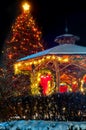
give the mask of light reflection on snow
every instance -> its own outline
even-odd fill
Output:
[[[60,122],[52,121],[36,120],[14,120],[16,121],[1,122],[0,125],[0,130],[86,130],[86,122],[62,122],[64,121]]]

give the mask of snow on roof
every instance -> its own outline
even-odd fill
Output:
[[[68,37],[72,38],[72,37],[77,39],[78,41],[79,39],[79,37],[77,36],[72,35],[74,34],[62,34],[64,35],[57,36],[56,39],[59,38]]]
[[[46,55],[51,54],[59,54],[57,55],[62,54],[72,54],[70,55],[75,54],[86,54],[86,47],[73,44],[61,44],[63,45],[59,45],[49,49],[36,53],[25,57],[18,60],[17,61],[27,60],[30,59],[35,58]]]
[[[56,37],[54,41],[60,44],[62,44],[63,42],[63,44],[68,42],[69,44],[74,43],[80,39],[79,37],[72,34],[69,34],[67,33]]]

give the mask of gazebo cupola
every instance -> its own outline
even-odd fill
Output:
[[[56,37],[54,41],[57,43],[59,43],[59,45],[66,44],[76,44],[74,43],[80,39],[79,37],[72,34],[70,34],[68,33],[68,29],[66,25],[65,30],[65,34],[61,35]]]

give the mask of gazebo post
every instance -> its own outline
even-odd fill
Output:
[[[57,62],[58,61],[53,60],[55,61],[53,61],[56,73],[56,82],[57,88],[56,86],[56,91],[59,91],[60,80],[60,76],[59,65]]]

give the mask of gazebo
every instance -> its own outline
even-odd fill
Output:
[[[84,92],[86,91],[86,47],[78,45],[75,44],[76,40],[79,40],[79,37],[75,36],[71,34],[64,34],[55,38],[55,42],[59,43],[60,44],[56,46],[46,50],[27,56],[16,61],[16,62],[14,65],[14,73],[17,74],[25,74],[30,75],[31,84],[30,85],[32,94],[35,95],[41,95],[41,94],[45,95],[49,95],[53,93],[59,92],[63,93],[64,92],[75,92],[79,91]]]

